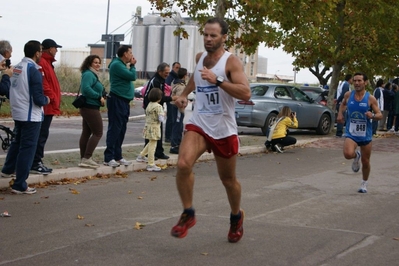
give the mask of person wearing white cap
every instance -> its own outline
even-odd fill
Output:
[[[62,48],[62,46],[57,44],[53,39],[45,39],[42,43],[43,53],[39,64],[42,68],[43,78],[43,88],[44,94],[50,98],[50,104],[44,106],[44,118],[41,127],[36,151],[30,173],[43,174],[48,174],[52,172],[52,169],[47,167],[43,164],[42,159],[44,156],[44,148],[49,135],[49,129],[54,115],[60,115],[60,108],[61,92],[60,85],[55,73],[52,63],[56,61],[55,56],[58,51],[58,48]]]

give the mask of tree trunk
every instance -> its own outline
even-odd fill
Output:
[[[335,107],[334,101],[334,97],[338,87],[340,74],[343,67],[343,64],[336,64],[333,66],[333,70],[331,78],[330,87],[329,89],[328,102],[327,104],[333,111]]]
[[[226,13],[226,0],[217,0],[217,3],[215,12],[215,16],[219,18],[224,18],[224,16]]]

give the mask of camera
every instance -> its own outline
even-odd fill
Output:
[[[295,116],[297,114],[295,112],[291,112],[291,116]]]
[[[5,65],[8,69],[9,67],[10,69],[11,63],[10,59],[6,59],[5,64]]]

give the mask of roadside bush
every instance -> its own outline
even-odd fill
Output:
[[[80,85],[81,78],[81,74],[78,69],[63,65],[55,67],[55,72],[60,84],[61,92],[76,93],[78,92]],[[79,110],[74,107],[72,103],[75,98],[74,96],[63,95],[61,98],[61,106],[60,104],[61,115],[66,116],[72,116],[79,115]],[[11,117],[10,105],[8,99],[4,99],[4,100],[0,106],[0,117]],[[99,78],[100,81],[104,86],[108,93],[110,88],[109,76],[107,71],[104,76],[103,73],[100,73]],[[133,82],[135,88],[142,86],[147,80],[137,80]],[[106,108],[101,108],[102,111],[106,111]]]

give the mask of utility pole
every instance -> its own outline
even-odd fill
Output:
[[[103,69],[103,74],[105,78],[106,63],[107,57],[107,41],[105,41],[104,48],[104,52]],[[107,12],[106,27],[106,33],[104,34],[108,35],[108,28],[109,16],[110,0],[108,0]]]

